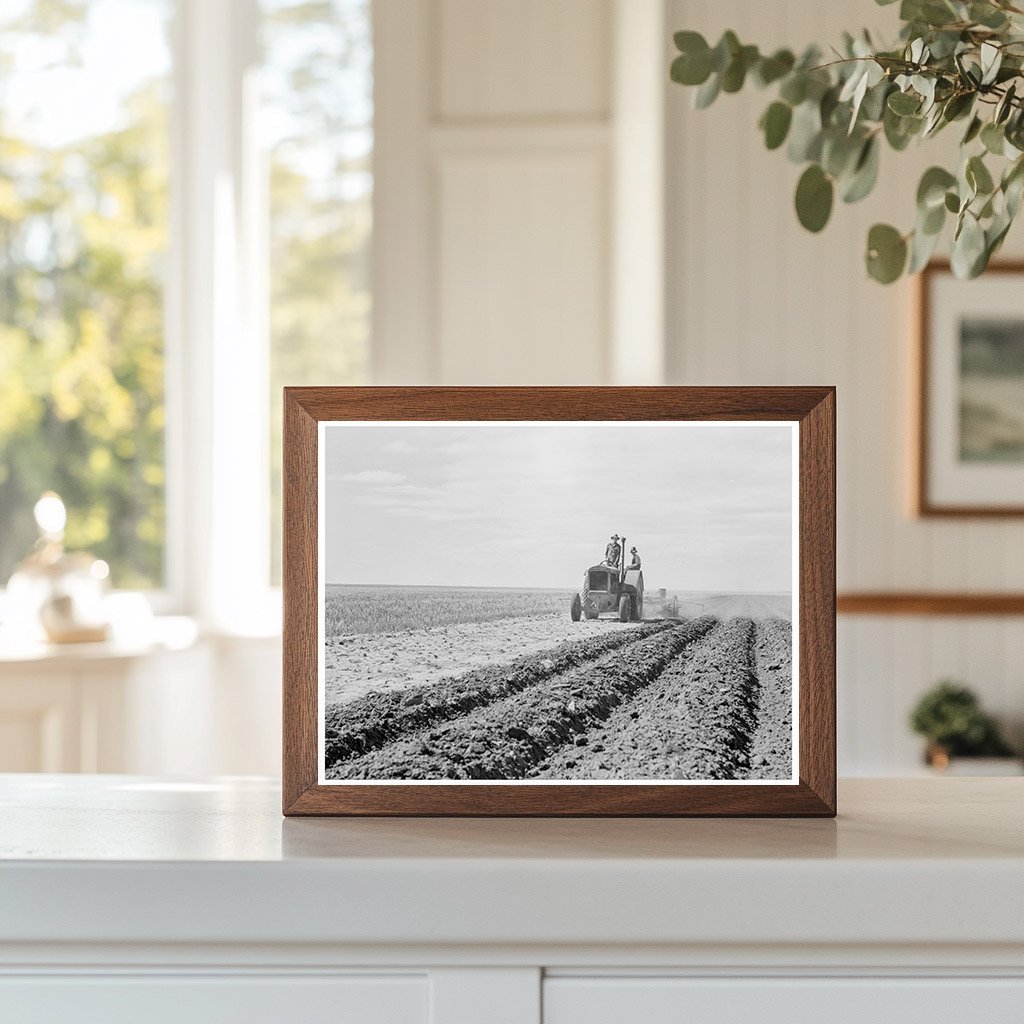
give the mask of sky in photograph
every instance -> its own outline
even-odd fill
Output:
[[[646,587],[721,592],[789,592],[792,579],[792,536],[793,428],[790,424],[632,423],[330,424],[324,428],[325,579],[329,583],[578,589],[584,569],[601,561],[611,533],[623,534],[642,556]]]

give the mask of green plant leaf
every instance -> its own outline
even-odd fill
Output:
[[[970,122],[961,142],[961,146],[966,146],[978,136],[984,123],[975,115]]]
[[[968,16],[972,22],[997,31],[1006,28],[1008,21],[1006,15],[991,4],[986,2],[975,2],[970,4]]]
[[[994,183],[991,175],[980,156],[972,156],[968,161],[965,174],[968,182],[977,194],[988,195],[994,190]]]
[[[845,203],[855,203],[866,197],[874,187],[877,181],[879,169],[879,152],[880,148],[877,137],[871,137],[863,145],[859,158],[852,175],[842,192],[842,198]]]
[[[927,169],[920,180],[917,192],[916,200],[919,209],[925,212],[933,208],[944,204],[946,193],[957,181],[956,177],[944,168],[934,166]]]
[[[757,84],[763,87],[783,78],[791,71],[795,64],[795,58],[792,52],[782,48],[770,56],[762,57],[753,68],[753,77]]]
[[[1011,82],[1007,87],[1003,95],[997,104],[993,119],[996,124],[1001,124],[1008,119],[1013,109],[1012,105],[1016,95],[1016,82]]]
[[[982,127],[980,134],[980,138],[987,151],[995,155],[1002,155],[1004,151],[1005,141],[1005,134],[1003,129],[1000,125],[989,122]]]
[[[806,101],[794,110],[788,138],[787,155],[792,162],[797,163],[816,160],[820,157],[822,149],[822,126],[819,105],[813,101]]]
[[[793,112],[791,107],[780,101],[775,101],[769,105],[762,116],[760,125],[764,133],[766,149],[773,150],[779,148],[784,142],[789,131]]]
[[[694,97],[694,105],[696,109],[705,109],[711,105],[720,93],[720,77],[717,73],[713,73],[697,90]]]
[[[920,107],[920,99],[914,94],[896,91],[889,95],[887,103],[889,108],[893,113],[901,116],[910,115],[917,113]]]
[[[747,73],[759,58],[759,53],[756,47],[750,46],[743,46],[734,56],[732,62],[721,74],[721,87],[723,92],[730,93],[738,92],[743,87]]]
[[[796,71],[787,76],[780,86],[779,94],[780,98],[794,107],[799,106],[807,97],[807,78],[804,72]]]
[[[731,30],[726,30],[712,51],[711,58],[712,70],[720,74],[729,67],[737,53],[741,50],[742,46],[736,34]]]
[[[827,223],[831,214],[834,195],[833,183],[818,164],[811,164],[803,173],[798,181],[795,197],[795,205],[798,218],[804,228],[812,232],[821,231]]]
[[[888,284],[898,279],[903,272],[907,259],[907,245],[905,240],[897,229],[888,224],[876,224],[869,231],[867,241],[866,265],[869,275],[875,280],[883,284]]]
[[[670,76],[673,81],[690,86],[703,84],[711,74],[711,51],[704,37],[699,33],[691,31],[681,31],[674,34],[675,45],[681,54],[672,61]]]
[[[923,124],[923,119],[919,117],[901,117],[888,108],[883,112],[883,127],[886,140],[895,151],[903,151]]]
[[[967,93],[955,94],[948,99],[943,106],[943,118],[947,123],[964,117],[971,112],[976,98],[975,93]]]
[[[983,76],[981,82],[982,86],[989,86],[995,82],[1002,63],[1002,49],[989,41],[985,41],[981,45],[979,54]]]
[[[944,205],[948,212],[956,214],[959,213],[960,207],[960,200],[958,194],[955,192],[947,192],[944,201]]]
[[[941,236],[941,231],[930,233],[924,231],[919,227],[914,230],[911,240],[907,273],[915,274],[922,270],[929,262],[934,254]]]
[[[951,264],[954,274],[962,280],[973,278],[983,269],[986,258],[986,245],[985,234],[978,220],[969,211],[965,210],[953,242],[951,257]]]
[[[861,155],[865,142],[864,133],[851,137],[838,126],[830,126],[822,132],[822,148],[820,162],[827,174],[838,179],[853,170]]]

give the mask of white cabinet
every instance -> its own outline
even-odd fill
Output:
[[[149,1024],[378,1024],[428,1024],[428,984],[425,974],[409,976],[364,976],[304,977],[300,975],[269,977],[248,976],[102,977],[0,978],[0,1019],[21,1024],[52,1024],[56,1021],[72,1021],[76,1024],[118,1024],[142,1020]]]
[[[748,1020],[763,1024],[1018,1024],[1024,1023],[1024,806],[1019,779],[840,780],[838,820],[281,819],[279,786],[259,779],[27,775],[0,777],[0,1024],[173,1024],[730,1024]]]
[[[983,1021],[987,1024],[1019,1024],[1024,1018],[1024,979],[974,978],[937,979],[859,978],[716,978],[640,977],[588,978],[552,977],[544,984],[544,1024],[730,1024],[751,1019],[759,1024],[795,1024],[812,1021],[816,1024],[963,1024],[967,1021]]]

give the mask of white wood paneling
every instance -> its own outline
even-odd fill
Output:
[[[661,133],[663,0],[378,0],[375,4],[376,78],[374,380],[383,383],[506,384],[591,384],[615,381],[659,383],[662,357]]]
[[[606,305],[593,299],[606,291],[604,273],[598,254],[606,249],[606,182],[604,153],[570,152],[452,155],[440,167],[439,204],[442,214],[439,237],[441,376],[449,384],[600,383],[604,373],[604,355],[593,339],[606,336]]]
[[[907,280],[885,289],[867,279],[861,258],[868,226],[883,219],[909,228],[917,179],[928,164],[945,161],[957,137],[940,137],[902,154],[884,152],[881,187],[858,206],[838,205],[824,233],[814,237],[800,228],[792,208],[792,192],[800,170],[780,152],[765,152],[755,125],[771,94],[749,87],[737,96],[721,96],[708,111],[692,109],[692,91],[666,85],[666,304],[668,377],[673,384],[834,384],[838,386],[839,578],[840,589],[1024,590],[1024,525],[1019,520],[924,522],[909,514],[913,284]],[[841,619],[839,652],[840,769],[847,773],[897,773],[916,770],[920,744],[906,729],[907,712],[922,690],[944,675],[965,679],[1017,734],[1024,718],[1024,681],[1020,674],[1024,620]],[[895,8],[879,9],[860,0],[783,0],[769,5],[747,0],[668,0],[666,41],[674,29],[693,28],[716,40],[726,27],[766,48],[835,42],[844,28],[871,27],[880,40],[895,37]],[[1019,229],[1007,240],[1008,255],[1024,253]]]
[[[437,0],[438,113],[441,120],[606,116],[609,108],[611,31],[609,0]]]

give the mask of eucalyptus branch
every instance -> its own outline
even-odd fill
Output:
[[[1024,27],[1014,16],[1024,17],[1024,10],[1008,0],[901,0],[899,44],[890,50],[876,48],[867,33],[857,39],[847,33],[843,48],[831,48],[837,59],[824,62],[814,46],[799,57],[787,49],[766,55],[727,30],[713,47],[698,32],[676,32],[677,55],[670,73],[674,81],[696,88],[696,106],[709,107],[721,93],[739,92],[749,81],[777,92],[758,122],[768,150],[784,147],[790,160],[804,166],[794,197],[799,222],[813,233],[822,230],[830,219],[837,194],[846,203],[858,202],[872,191],[879,175],[879,151],[884,143],[899,152],[959,121],[964,125],[960,161],[956,168],[930,167],[917,188],[915,225],[906,233],[886,224],[877,224],[869,230],[865,264],[870,275],[884,284],[923,268],[932,257],[949,219],[954,223],[952,267],[961,278],[979,275],[1001,245],[1022,204],[1024,185]],[[895,0],[875,0],[885,7]]]

